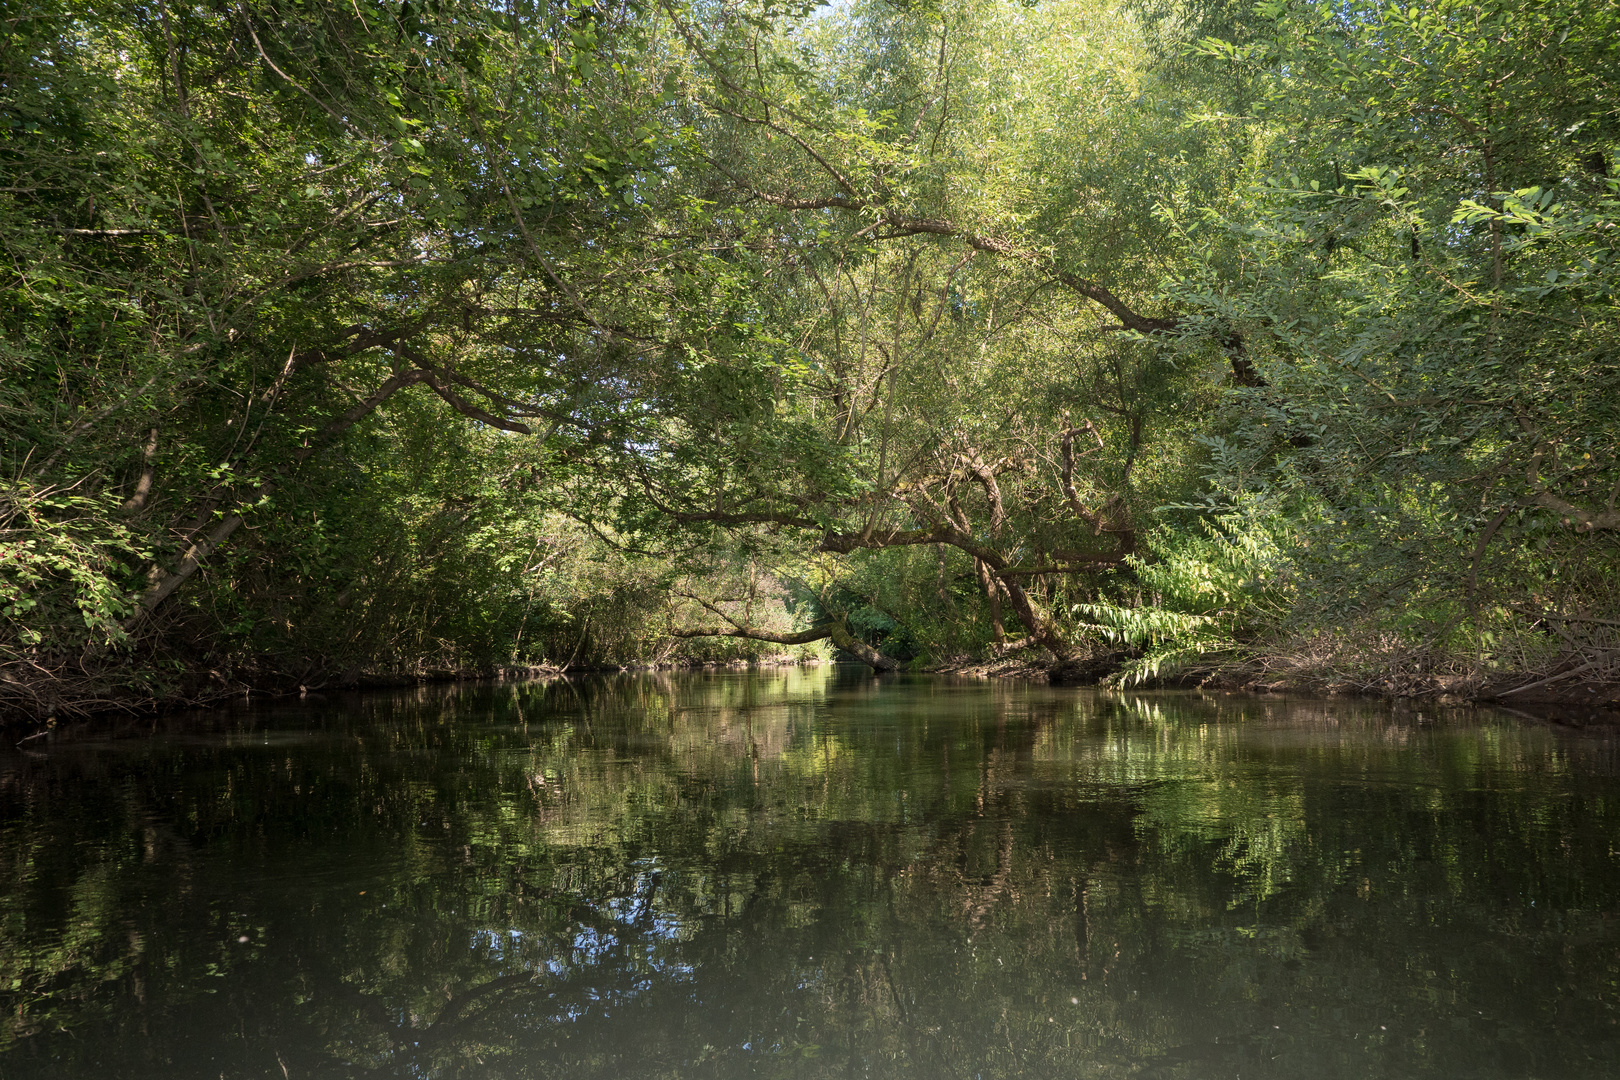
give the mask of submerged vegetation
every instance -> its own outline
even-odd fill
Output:
[[[25,0],[0,25],[0,709],[24,717],[349,681],[380,671],[687,662],[839,650],[885,670],[1025,658],[1064,679],[1285,678],[1363,689],[1535,694],[1612,688],[1620,662],[1619,162],[1620,8],[1611,0],[1340,6],[1306,0],[858,0],[830,7],[741,2],[79,4]]]

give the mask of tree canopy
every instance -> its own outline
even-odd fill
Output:
[[[881,669],[1025,656],[1070,678],[1299,678],[1354,687],[1528,690],[1613,678],[1620,616],[1616,340],[1617,6],[1566,1],[1371,6],[1123,0],[607,3],[63,4],[28,1],[0,26],[0,240],[0,455],[0,684],[5,708],[26,715],[352,680],[368,672],[713,660],[834,646]]]

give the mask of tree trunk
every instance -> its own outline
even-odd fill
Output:
[[[856,656],[871,667],[877,672],[891,672],[899,669],[899,662],[887,656],[856,638],[850,633],[845,623],[839,621],[829,625],[828,635],[839,649]]]
[[[975,559],[975,568],[988,602],[994,640],[998,645],[1005,641],[1005,633],[1002,616],[1001,597],[1001,588],[983,560]]]

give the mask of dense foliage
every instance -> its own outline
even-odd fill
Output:
[[[0,706],[26,714],[352,679],[367,671],[719,659],[833,644],[880,667],[1026,655],[1074,675],[1276,670],[1355,685],[1486,687],[1609,677],[1620,623],[1616,333],[1620,7],[1567,0],[1348,8],[1312,2],[866,1],[810,10],[749,3],[638,3],[66,4],[26,0],[0,21],[0,289]]]

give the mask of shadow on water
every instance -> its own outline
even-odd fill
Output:
[[[245,711],[138,740],[62,745],[0,762],[0,1077],[1124,1077],[1601,1077],[1620,1059],[1620,771],[1614,740],[1533,727],[1486,714],[1393,716],[1377,704],[1116,693],[819,669],[755,673],[646,674],[363,696]]]

